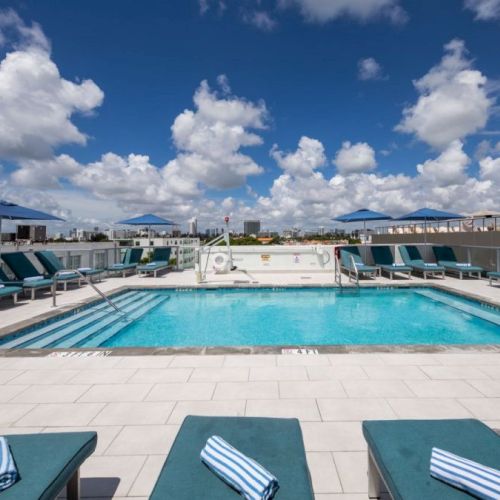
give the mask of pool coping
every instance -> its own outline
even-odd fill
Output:
[[[46,356],[54,353],[83,352],[107,353],[105,355],[175,355],[186,354],[190,355],[221,354],[282,354],[284,350],[295,350],[314,351],[319,354],[328,353],[356,353],[379,352],[420,353],[484,351],[489,352],[500,352],[500,344],[383,344],[343,345],[333,344],[329,345],[231,346],[173,347],[146,347],[142,348],[132,347],[79,348],[63,349],[4,349],[0,348],[0,357],[21,356]],[[266,289],[277,290],[281,289],[322,288],[357,290],[357,286],[351,284],[340,287],[336,284],[295,284],[277,285],[258,283],[230,283],[213,285],[144,285],[120,286],[105,293],[106,297],[112,297],[128,290],[173,290],[182,291],[228,289]],[[362,283],[359,288],[389,289],[426,288],[440,290],[458,297],[474,300],[485,306],[500,310],[500,302],[466,291],[460,291],[441,283],[430,282],[402,283],[380,284]],[[77,303],[70,304],[16,323],[0,328],[0,339],[21,330],[29,328],[66,314],[102,301],[101,297],[90,297]]]

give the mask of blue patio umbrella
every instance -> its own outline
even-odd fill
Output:
[[[63,219],[41,211],[35,210],[18,205],[4,200],[0,200],[0,255],[1,257],[2,241],[2,231],[1,233],[3,219],[10,220],[57,220],[62,221]]]
[[[140,216],[124,220],[117,222],[117,224],[144,226],[148,226],[148,240],[150,240],[150,232],[151,226],[171,225],[175,225],[174,222],[152,214],[145,214]]]
[[[422,208],[415,211],[402,216],[397,218],[396,220],[417,221],[424,221],[424,241],[427,245],[427,221],[435,221],[457,219],[463,219],[464,216],[458,214],[434,209],[430,208]]]
[[[353,222],[363,222],[365,236],[366,234],[366,222],[369,221],[392,220],[391,216],[364,208],[359,210],[346,214],[336,217],[332,220],[348,223]],[[365,241],[366,243],[366,236]]]

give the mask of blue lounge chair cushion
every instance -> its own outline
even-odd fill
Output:
[[[25,282],[24,280],[10,280],[1,268],[0,270],[0,283],[11,286],[21,286],[28,289],[35,288],[39,288],[50,287],[53,283],[52,279],[45,279]]]
[[[162,262],[156,261],[156,262],[143,265],[137,267],[137,270],[140,271],[144,272],[151,271],[155,271],[155,270],[167,268],[169,264],[168,262]]]
[[[184,421],[167,458],[149,500],[162,500],[166,499],[185,500],[201,499],[212,500],[234,500],[239,496],[226,485],[200,461],[200,453],[209,437],[216,433],[244,454],[251,457],[273,473],[278,479],[280,487],[275,498],[286,500],[312,500],[314,496],[308,470],[300,426],[297,419],[254,418],[250,417],[212,417],[188,416]]]
[[[347,269],[354,270],[352,260],[354,260],[358,272],[374,273],[378,271],[378,267],[374,266],[365,265],[360,255],[358,247],[343,247],[340,252],[341,254],[341,258],[342,266]]]
[[[432,448],[438,447],[495,469],[500,469],[500,437],[492,430],[480,421],[472,419],[462,420],[410,420],[388,421],[363,421],[363,433],[381,474],[395,500],[470,500],[471,496],[431,477],[429,471]]]
[[[4,297],[12,295],[18,293],[22,292],[22,288],[21,287],[13,286],[3,286],[5,287],[0,287],[0,297]]]
[[[97,442],[97,434],[93,432],[73,432],[69,433],[59,433],[12,435],[7,437],[21,479],[0,495],[2,500],[53,500],[64,487],[77,469],[95,450]]]
[[[114,264],[106,269],[110,271],[116,270],[115,271],[130,269],[135,269],[137,266],[137,264],[129,264],[117,263],[119,264]]]
[[[50,276],[53,276],[55,273],[64,269],[64,267],[62,263],[52,251],[38,251],[34,254],[43,266]],[[80,272],[84,275],[89,275],[97,274],[101,272],[101,270],[91,269],[86,270]],[[76,279],[80,278],[78,274],[74,273],[73,277],[70,278],[61,276],[58,277],[58,281],[64,281],[70,279]]]
[[[28,258],[23,252],[13,252],[9,253],[2,254],[2,258],[19,281],[27,278],[40,275],[40,272],[36,269],[32,263]]]
[[[465,272],[482,272],[483,268],[479,266],[470,265],[464,266],[457,262],[447,261],[439,261],[438,264],[444,267],[449,270],[453,270]]]
[[[492,272],[488,272],[487,275],[488,277],[499,278],[500,278],[500,272],[494,271],[490,271]]]
[[[402,258],[404,263],[414,269],[421,271],[430,271],[441,272],[446,271],[444,267],[438,264],[432,263],[426,263],[422,258],[420,252],[416,246],[410,245],[404,245],[400,247],[400,254]],[[427,265],[432,264],[434,265]]]

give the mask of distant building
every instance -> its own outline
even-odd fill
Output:
[[[135,237],[137,232],[135,229],[108,229],[106,232],[107,235],[109,240],[113,241],[114,240],[118,240],[131,239]]]
[[[197,225],[197,220],[198,219],[194,218],[190,220],[188,224],[188,231],[189,235],[194,236],[198,234]]]
[[[46,241],[47,237],[47,233],[46,226],[42,225],[17,225],[16,230],[16,238],[19,240],[29,240],[32,242],[42,242]]]
[[[285,229],[282,234],[284,238],[289,239],[298,237],[300,234],[300,229],[296,228],[292,228],[290,229]]]
[[[255,235],[255,236],[259,234],[261,229],[261,224],[260,220],[247,220],[243,223],[244,227],[244,231],[243,231],[245,235]]]
[[[318,233],[320,236],[324,236],[325,234],[325,228],[326,227],[323,226],[319,227]]]

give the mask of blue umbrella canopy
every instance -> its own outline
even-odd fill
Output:
[[[334,220],[342,222],[361,222],[383,220],[391,220],[392,217],[382,213],[374,211],[364,208],[350,213],[339,216],[333,219]]]
[[[140,216],[124,220],[117,222],[117,224],[134,225],[150,226],[157,225],[175,225],[175,223],[167,219],[157,216],[153,214],[145,214]]]
[[[41,211],[35,210],[2,200],[0,200],[0,219],[17,220],[63,220],[63,219]]]
[[[464,218],[464,216],[457,214],[430,208],[422,208],[415,211],[402,216],[397,218],[397,220],[414,220],[434,221],[455,219],[459,219]]]

